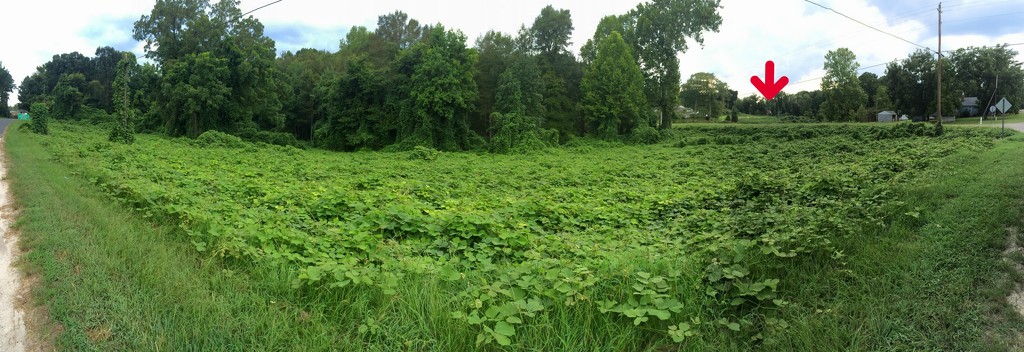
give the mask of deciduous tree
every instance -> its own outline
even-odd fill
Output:
[[[15,86],[14,79],[8,70],[0,62],[0,117],[7,118],[10,113],[9,106],[9,97]]]
[[[714,74],[706,72],[700,72],[692,74],[687,81],[682,87],[681,96],[682,104],[687,107],[695,110],[707,118],[712,119],[716,119],[726,112],[726,99],[730,94],[730,90],[727,84],[717,78]]]
[[[821,84],[821,89],[825,96],[825,100],[822,106],[822,114],[824,118],[833,121],[850,121],[854,119],[856,112],[863,108],[867,100],[867,96],[861,86],[857,74],[859,66],[854,53],[846,48],[841,48],[830,51],[826,54],[824,68],[826,72]]]
[[[466,36],[460,32],[447,30],[439,25],[432,28],[427,38],[401,54],[399,58],[399,73],[406,75],[404,101],[399,122],[398,139],[401,148],[409,149],[418,146],[430,147],[441,150],[458,150],[473,147],[475,134],[469,129],[469,117],[478,94],[473,68],[477,59],[476,51],[466,47]]]
[[[647,102],[643,90],[643,77],[629,47],[618,32],[614,32],[600,43],[593,64],[588,67],[582,83],[583,95],[582,107],[593,134],[605,138],[630,133],[634,127],[647,126],[646,116]]]

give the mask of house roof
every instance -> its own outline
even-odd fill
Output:
[[[976,97],[965,97],[963,100],[962,105],[965,106],[978,106],[979,99]]]
[[[896,113],[892,111],[882,111],[878,113],[879,115],[883,114],[890,115],[896,115]]]

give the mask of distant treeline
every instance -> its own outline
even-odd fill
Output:
[[[281,144],[301,142],[336,150],[428,147],[445,150],[491,149],[502,153],[534,148],[580,136],[611,138],[657,133],[656,129],[670,127],[679,104],[680,80],[678,55],[694,43],[703,43],[703,32],[717,31],[721,23],[719,0],[658,0],[642,3],[626,14],[606,16],[578,56],[568,50],[574,28],[569,10],[544,7],[531,26],[523,25],[515,35],[490,31],[470,47],[464,34],[440,24],[423,24],[399,11],[378,17],[378,28],[353,27],[334,52],[306,48],[278,56],[274,41],[265,35],[263,25],[253,17],[243,17],[236,1],[158,0],[151,12],[134,23],[134,38],[144,43],[149,62],[130,70],[130,106],[136,111],[134,125],[137,131],[196,137],[208,129]],[[112,96],[115,68],[123,53],[103,46],[90,58],[76,52],[55,56],[22,81],[19,91],[20,107],[27,110],[36,101],[51,104],[56,118],[100,121],[115,110]]]

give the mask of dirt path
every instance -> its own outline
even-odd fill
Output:
[[[0,162],[0,350],[10,352],[20,352],[29,350],[29,343],[24,314],[17,303],[24,298],[20,295],[24,292],[20,271],[13,266],[19,253],[16,235],[9,229],[13,218],[13,209],[6,179],[6,165]],[[10,121],[1,121],[0,127],[1,134]],[[0,161],[6,161],[3,149],[0,147]],[[0,145],[2,145],[3,138],[0,136]]]

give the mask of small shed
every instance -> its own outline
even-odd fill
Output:
[[[896,113],[892,111],[882,111],[877,114],[877,122],[892,122],[896,120]]]

